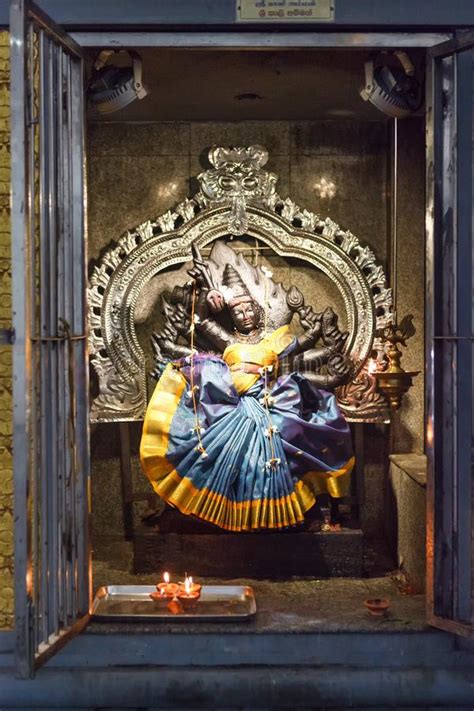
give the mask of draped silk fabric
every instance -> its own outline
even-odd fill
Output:
[[[154,489],[160,497],[186,514],[191,514],[230,531],[285,528],[303,522],[305,513],[323,492],[337,498],[347,495],[354,461],[349,428],[339,411],[333,395],[313,385],[299,372],[276,378],[279,358],[291,352],[297,342],[285,326],[275,331],[257,344],[236,343],[228,347],[222,357],[205,354],[194,355],[192,369],[188,358],[168,364],[157,384],[146,413],[140,451],[142,466]],[[195,387],[200,433],[199,440],[191,391],[191,378]],[[257,370],[267,367],[266,377]]]

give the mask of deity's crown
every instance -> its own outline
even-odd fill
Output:
[[[238,272],[231,264],[227,263],[224,269],[222,280],[222,287],[221,291],[228,306],[231,307],[235,306],[240,303],[254,300]]]

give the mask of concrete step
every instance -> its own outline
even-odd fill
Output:
[[[143,574],[167,570],[198,571],[200,576],[271,578],[299,576],[328,577],[361,577],[363,572],[363,535],[360,529],[343,528],[339,531],[329,532],[288,531],[247,533],[163,533],[158,529],[143,527],[136,532],[133,539],[134,562],[134,573]]]

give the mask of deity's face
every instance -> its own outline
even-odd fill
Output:
[[[245,334],[251,333],[258,325],[259,318],[253,301],[245,301],[230,307],[230,312],[235,326],[238,331]]]

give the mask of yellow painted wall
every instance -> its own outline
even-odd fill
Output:
[[[0,629],[11,628],[13,620],[13,495],[12,450],[11,346],[0,346]],[[0,32],[0,327],[9,328],[11,324],[11,284],[10,251],[10,131],[9,120],[10,104],[9,91],[9,36],[7,32]]]

